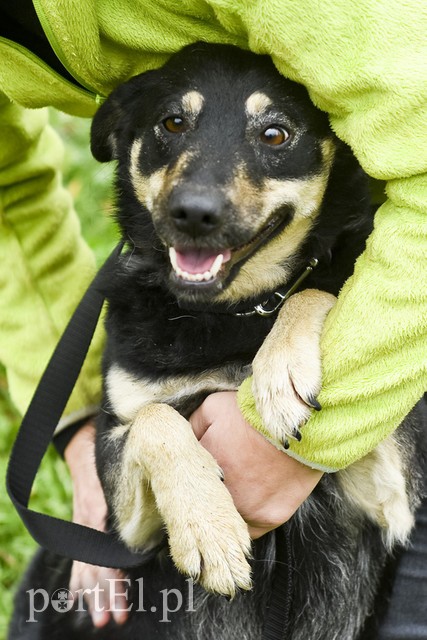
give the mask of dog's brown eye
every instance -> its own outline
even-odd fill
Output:
[[[163,125],[168,132],[173,133],[180,133],[185,130],[185,122],[183,118],[179,116],[170,116],[163,121]]]
[[[270,126],[263,131],[260,136],[262,142],[271,146],[277,146],[282,144],[289,139],[290,135],[286,130],[280,127]]]

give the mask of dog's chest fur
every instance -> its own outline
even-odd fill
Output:
[[[110,336],[105,358],[107,401],[109,410],[113,410],[123,420],[129,419],[143,402],[167,402],[187,417],[209,393],[219,390],[235,390],[250,373],[250,363],[274,323],[274,318],[248,317],[235,316],[232,312],[204,312],[182,309],[162,289],[142,290],[137,286],[131,273],[118,278],[120,293],[111,299],[107,326]]]
[[[110,355],[111,359],[122,365],[135,366],[146,376],[156,378],[160,375],[194,372],[219,366],[232,362],[241,362],[245,364],[251,360],[274,323],[274,318],[261,318],[257,316],[246,318],[235,316],[232,311],[219,313],[181,308],[164,290],[143,288],[134,283],[133,274],[118,278],[120,292],[110,300],[107,328],[111,336],[113,344],[120,345]]]

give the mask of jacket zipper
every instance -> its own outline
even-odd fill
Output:
[[[33,0],[33,4],[42,27],[48,40],[50,45],[58,59],[71,76],[89,93],[93,95],[97,100],[99,96],[99,92],[89,85],[73,70],[69,67],[62,49],[51,28],[48,20],[45,16],[39,0]]]

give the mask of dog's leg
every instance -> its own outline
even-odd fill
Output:
[[[270,333],[259,350],[253,362],[253,390],[258,410],[273,442],[284,443],[289,436],[298,438],[298,427],[308,419],[313,402],[320,390],[321,384],[320,351],[320,336],[325,318],[336,300],[332,295],[316,290],[307,290],[291,297],[283,307]],[[391,436],[375,448],[371,453],[338,474],[340,483],[350,501],[383,529],[385,542],[390,549],[396,542],[405,543],[412,528],[414,519],[409,502],[398,442]]]
[[[143,546],[147,549],[153,548],[160,543],[163,536],[162,528],[163,524],[149,482],[141,476],[141,471],[139,470],[140,482],[136,481],[136,474],[131,471],[131,466],[127,467],[125,461],[126,443],[131,431],[132,422],[127,424],[111,427],[103,439],[102,452],[103,465],[101,471],[104,489],[107,493],[113,514],[116,520],[116,527],[129,547],[135,548]],[[117,522],[118,514],[122,514],[122,520]]]
[[[200,581],[205,589],[233,596],[237,587],[248,590],[251,586],[250,569],[247,559],[250,553],[251,544],[247,526],[235,508],[231,496],[222,481],[222,473],[214,459],[198,442],[188,422],[177,411],[165,404],[146,404],[138,413],[127,432],[116,483],[114,503],[114,512],[120,535],[131,548],[142,548],[147,542],[147,526],[143,524],[148,495],[147,486],[151,487],[157,508],[168,534],[171,554],[178,570]]]
[[[253,364],[253,391],[257,409],[263,419],[263,423],[274,444],[284,444],[289,437],[298,437],[300,425],[308,419],[312,408],[316,406],[316,399],[321,387],[320,336],[325,319],[337,299],[332,295],[322,291],[309,289],[290,297],[281,310],[272,329],[256,355]]]
[[[373,521],[381,527],[386,545],[389,549],[396,543],[406,543],[414,523],[414,516],[410,507],[400,449],[399,445],[393,436],[389,436],[364,458],[338,473],[337,476],[346,496],[356,507],[360,509]]]

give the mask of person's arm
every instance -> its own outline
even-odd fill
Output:
[[[58,136],[47,124],[47,112],[43,110],[26,110],[13,103],[0,93],[0,193],[1,203],[0,226],[0,254],[2,258],[0,273],[0,361],[5,365],[11,397],[20,412],[24,413],[46,364],[67,322],[95,271],[94,257],[81,236],[79,222],[72,206],[71,197],[61,184],[62,144]],[[103,331],[100,327],[96,335],[89,355],[66,411],[64,424],[93,414],[100,397],[100,383],[99,366]]]
[[[62,144],[57,135],[47,124],[47,113],[43,110],[30,111],[21,108],[0,94],[0,194],[1,202],[0,225],[0,254],[2,258],[0,273],[0,360],[5,366],[12,400],[23,414],[46,364],[68,320],[95,271],[94,258],[81,236],[79,222],[73,209],[70,196],[61,185]],[[94,427],[90,423],[76,431],[66,426],[94,414],[99,401],[101,382],[99,367],[103,330],[99,330],[94,339],[91,350],[62,421],[65,459],[70,469],[74,493],[74,521],[102,530],[105,524],[106,505],[95,467],[94,452]],[[71,583],[72,589],[89,588],[97,583],[107,585],[106,579],[121,577],[118,571],[74,562]],[[99,627],[107,623],[111,615],[106,612],[97,614],[93,609],[93,602],[89,601],[94,624]],[[117,611],[114,615],[117,622],[123,622],[127,614]],[[103,603],[108,608],[108,591],[104,590]],[[114,604],[116,609],[120,609],[121,599],[117,598]]]
[[[97,474],[95,462],[95,428],[93,423],[89,422],[78,430],[64,450],[64,458],[70,470],[73,487],[73,521],[99,530],[105,530],[107,507],[101,485]],[[126,598],[116,594],[110,595],[110,580],[116,580],[124,577],[123,573],[119,570],[97,566],[75,561],[73,564],[70,582],[70,588],[74,593],[80,589],[87,590],[85,597],[89,608],[94,626],[101,627],[108,623],[112,615],[117,624],[121,624],[125,622],[128,616]],[[99,587],[99,603],[95,599],[95,587]],[[98,603],[99,609],[95,609]]]
[[[241,28],[247,31],[249,47],[256,52],[271,54],[276,65],[283,74],[305,85],[316,105],[330,114],[332,129],[350,146],[369,175],[386,181],[387,200],[376,213],[374,230],[355,268],[354,276],[347,282],[326,321],[322,342],[323,387],[319,399],[323,410],[313,415],[302,429],[302,442],[291,441],[289,454],[320,470],[333,471],[347,466],[367,453],[396,428],[427,388],[427,78],[425,71],[427,56],[427,16],[423,0],[412,0],[407,3],[381,3],[371,0],[350,4],[344,0],[330,0],[314,4],[309,0],[298,3],[283,3],[280,13],[272,0],[260,2],[235,4]],[[239,402],[245,417],[255,426],[261,427],[252,396],[250,379],[240,389]],[[226,24],[234,17],[221,2],[217,15]]]

